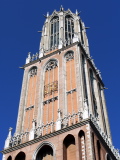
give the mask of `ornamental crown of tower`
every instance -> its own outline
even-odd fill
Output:
[[[12,160],[12,155],[15,160],[25,160],[25,156],[31,157],[32,160],[44,160],[48,159],[55,160],[68,160],[72,159],[77,160],[85,160],[89,158],[91,160],[95,159],[100,160],[104,159],[109,160],[114,160],[120,158],[118,151],[112,146],[112,142],[106,106],[104,94],[104,84],[102,80],[100,72],[97,68],[90,54],[88,41],[86,33],[87,28],[82,21],[77,10],[73,14],[69,8],[66,12],[61,5],[60,11],[54,11],[51,16],[47,13],[45,22],[42,29],[39,53],[31,55],[29,51],[26,63],[23,67],[24,73],[21,94],[16,129],[15,133],[12,137],[12,128],[10,128],[8,136],[5,142],[5,146],[2,152],[4,155],[2,160]],[[22,149],[22,153],[17,152]],[[58,150],[61,152],[59,156]],[[30,152],[26,151],[30,150]]]

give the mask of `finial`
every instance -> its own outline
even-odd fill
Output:
[[[78,15],[78,10],[76,8],[76,15]]]
[[[49,12],[47,12],[47,18],[49,16]]]
[[[62,5],[61,4],[60,11],[63,11],[64,9]]]
[[[13,128],[10,127],[9,129],[8,138],[10,138],[11,137],[11,133]]]
[[[28,52],[28,58],[32,57],[31,56],[31,52]]]
[[[9,130],[9,132],[12,131],[13,128],[10,127]]]
[[[76,8],[76,15],[79,16],[81,12],[81,10],[79,13],[77,9]]]

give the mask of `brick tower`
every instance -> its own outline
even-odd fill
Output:
[[[110,130],[104,94],[104,85],[99,71],[90,55],[88,41],[86,33],[86,28],[80,17],[78,12],[73,13],[68,9],[66,12],[61,5],[60,11],[54,11],[51,16],[47,13],[45,22],[42,31],[39,52],[34,55],[28,54],[25,65],[23,66],[24,70],[23,82],[22,87],[16,130],[13,137],[11,133],[13,128],[10,128],[8,136],[5,142],[5,146],[3,152],[3,160],[116,160],[120,158],[119,154],[115,148],[112,145]]]

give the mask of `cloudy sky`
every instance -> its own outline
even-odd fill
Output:
[[[1,70],[0,87],[0,150],[2,150],[4,146],[4,142],[7,136],[9,127],[13,127],[13,134],[15,129],[18,110],[20,94],[22,82],[23,70],[18,68],[24,64],[28,52],[32,52],[34,54],[38,52],[40,39],[40,33],[36,32],[41,30],[44,23],[45,19],[44,15],[48,12],[51,14],[56,8],[57,12],[62,4],[66,11],[69,7],[73,13],[77,10],[81,11],[80,18],[85,22],[86,26],[91,28],[87,31],[90,47],[91,56],[92,56],[98,69],[101,71],[104,84],[108,88],[105,92],[108,111],[113,141],[113,144],[115,147],[120,149],[120,87],[120,66],[119,68],[120,60],[120,7],[120,0],[103,0],[99,1],[93,0],[87,0],[83,1],[79,0],[48,0],[44,1],[38,0],[1,0],[0,4],[0,65]],[[0,157],[1,160],[1,154]]]

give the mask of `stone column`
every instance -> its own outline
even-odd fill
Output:
[[[101,90],[101,93],[103,105],[103,110],[105,118],[106,127],[107,129],[107,133],[108,137],[111,137],[109,139],[112,145],[112,139],[111,135],[109,121],[108,116],[107,112],[108,114],[107,110],[105,98],[104,92],[105,91]]]
[[[63,47],[64,39],[64,21],[63,12],[60,12],[59,17],[59,44],[58,48],[61,49]]]
[[[22,129],[22,126],[24,115],[25,102],[26,96],[27,85],[28,77],[28,70],[25,70],[24,73],[22,87],[20,98],[20,102],[19,107],[18,116],[16,128],[16,132],[17,134],[21,133]]]
[[[82,112],[83,112],[84,100],[83,87],[84,85],[83,80],[82,76],[83,78],[82,71],[82,63],[81,54],[79,46],[76,46],[75,60],[76,70],[76,79],[77,89],[78,103],[78,110]]]
[[[88,64],[86,63],[88,63],[85,57],[85,68],[86,82],[87,89],[88,99],[88,104],[89,108],[88,106],[89,110],[89,115],[93,113],[92,105],[91,96],[90,84],[89,81],[90,81],[89,78],[89,71]]]

